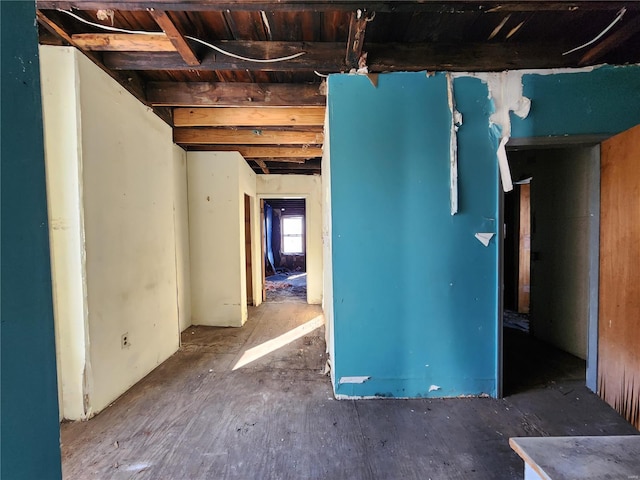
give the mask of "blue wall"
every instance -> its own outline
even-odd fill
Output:
[[[0,5],[2,89],[1,118],[1,309],[0,336],[1,341],[0,474],[1,479],[41,479],[54,480],[61,477],[53,313],[52,308],[40,91],[34,1],[1,1]]]
[[[451,119],[447,101],[446,77],[442,74],[428,77],[423,73],[396,73],[380,76],[376,89],[366,77],[351,75],[330,75],[329,94],[335,348],[334,352],[335,388],[338,395],[414,397],[489,393],[496,396],[498,380],[498,253],[497,236],[485,248],[473,235],[478,232],[498,232],[498,199],[501,194],[495,151],[498,142],[488,122],[493,109],[485,83],[475,77],[456,78],[454,86],[457,109],[463,114],[463,123],[458,133],[460,213],[451,217],[449,202],[449,129]],[[634,67],[600,69],[593,72],[555,75],[524,75],[524,94],[532,100],[531,114],[524,121],[513,117],[513,137],[577,134],[614,133],[640,123],[640,68]],[[364,383],[340,383],[341,378],[370,376]]]

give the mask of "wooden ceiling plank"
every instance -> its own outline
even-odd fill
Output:
[[[140,78],[136,72],[130,71],[115,72],[105,67],[101,60],[92,52],[84,51],[78,46],[70,35],[60,26],[47,16],[43,11],[36,10],[37,21],[47,29],[65,41],[66,43],[79,49],[99,67],[121,85],[142,103],[148,105],[146,98],[144,86],[144,82]]]
[[[356,12],[352,12],[350,19],[349,30],[346,52],[345,63],[349,69],[353,68],[357,69],[362,53],[364,43],[366,27],[368,22],[365,11],[359,8]]]
[[[174,126],[179,127],[216,126],[318,126],[324,125],[325,107],[216,107],[212,108],[174,108]]]
[[[580,60],[578,65],[583,66],[593,64],[596,62],[608,53],[632,37],[640,31],[640,14],[632,19],[624,23],[616,30],[585,53]]]
[[[153,8],[170,11],[309,11],[315,12],[352,11],[360,7],[383,13],[388,12],[441,12],[481,12],[490,11],[513,12],[549,11],[616,11],[623,7],[640,11],[640,3],[621,0],[504,0],[497,1],[459,0],[452,1],[432,0],[414,0],[384,1],[378,0],[367,2],[359,0],[279,0],[275,3],[262,0],[136,0],[37,0],[37,9],[63,9],[94,10],[110,8],[114,10],[135,11]]]
[[[187,145],[187,149],[195,151],[238,151],[243,157],[252,159],[256,158],[265,159],[283,158],[284,159],[308,159],[322,157],[322,147],[290,147],[268,146],[227,145]]]
[[[320,93],[320,84],[263,84],[215,82],[186,82],[182,83],[166,82],[149,82],[147,86],[147,97],[151,104],[161,106],[189,107],[206,106],[216,106],[220,107],[229,106],[322,106],[326,105],[326,97]]]
[[[476,43],[389,43],[367,44],[369,72],[434,70],[479,71],[527,68],[548,68],[570,66],[573,61],[561,53],[570,47],[559,42],[549,43],[480,42]],[[208,52],[204,55],[200,67],[188,67],[178,54],[167,52],[148,53],[134,52],[104,52],[105,65],[116,70],[179,70],[192,69],[215,70],[263,70],[277,72],[311,71],[336,72],[344,70],[344,44],[317,42],[313,43],[297,42],[253,42],[234,41],[221,43],[230,50],[243,52],[254,51],[254,55],[261,58],[278,57],[302,51],[306,54],[288,61],[264,64],[239,60]]]
[[[156,22],[162,29],[173,44],[178,52],[180,56],[187,65],[192,67],[200,65],[200,61],[191,47],[183,35],[176,26],[165,11],[151,8],[150,7],[149,12]]]
[[[287,131],[263,129],[245,130],[226,129],[216,128],[174,128],[174,142],[180,144],[236,144],[259,145],[314,145],[323,143],[323,133],[318,132],[298,131]]]
[[[270,173],[268,168],[266,164],[263,160],[256,159],[254,160],[253,160],[261,169],[264,174],[268,174]]]
[[[304,70],[319,70],[333,72],[337,72],[345,69],[344,58],[344,44],[339,42],[303,42],[239,41],[217,41],[215,45],[234,54],[257,59],[276,59],[302,53],[299,57],[284,60],[265,63],[242,60],[210,50],[203,53],[201,65],[186,65],[180,55],[173,53],[161,52],[150,54],[135,52],[105,52],[105,64],[116,70],[199,70],[247,70],[278,71],[286,72]]]
[[[75,34],[70,37],[76,45],[83,50],[98,51],[131,51],[154,52],[176,52],[175,46],[165,34],[148,35],[140,34]]]

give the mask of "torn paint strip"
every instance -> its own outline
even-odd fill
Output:
[[[368,376],[344,376],[346,377],[341,377],[339,381],[339,384],[360,384],[364,383],[370,379],[372,377]]]
[[[458,171],[457,134],[459,127],[462,123],[462,114],[455,109],[455,102],[453,82],[453,78],[451,74],[447,72],[447,86],[448,104],[451,115],[450,146],[450,201],[451,215],[455,215],[458,211]]]
[[[491,240],[495,234],[494,233],[486,232],[479,232],[474,235],[476,239],[477,239],[486,247],[488,247]]]
[[[433,385],[433,383],[429,388],[429,390],[427,391],[431,392],[441,390],[441,387],[437,385]]]
[[[508,192],[513,190],[513,185],[512,178],[506,152],[506,144],[510,138],[505,136],[501,140],[498,146],[497,155],[500,173],[504,192]]]

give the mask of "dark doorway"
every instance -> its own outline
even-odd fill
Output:
[[[591,318],[597,318],[597,291],[592,288],[597,282],[597,271],[592,271],[599,247],[597,237],[599,210],[598,190],[599,174],[599,150],[597,146],[515,149],[508,153],[515,190],[504,195],[504,236],[503,355],[503,392],[508,395],[534,387],[559,381],[572,380],[585,381]]]
[[[304,198],[284,198],[282,199],[264,199],[265,229],[265,252],[264,261],[266,302],[307,302],[306,249],[306,210]]]

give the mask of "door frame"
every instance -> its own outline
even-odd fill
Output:
[[[612,135],[576,135],[557,137],[533,137],[510,139],[506,146],[507,151],[515,149],[534,149],[593,148],[593,154],[589,160],[591,173],[589,186],[590,190],[589,203],[590,218],[589,227],[589,298],[587,326],[587,349],[586,386],[593,392],[597,392],[598,338],[599,273],[600,233],[600,143]],[[500,232],[497,244],[498,250],[498,268],[497,309],[498,317],[496,322],[498,347],[497,358],[498,381],[497,386],[497,397],[501,399],[504,395],[504,338],[503,334],[504,296],[504,195],[501,182],[498,177],[498,211]]]

